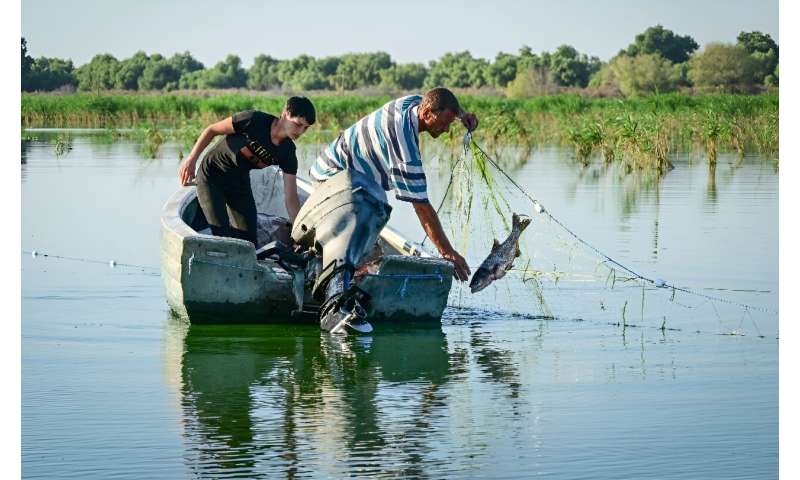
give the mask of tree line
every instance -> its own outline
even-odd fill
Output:
[[[525,45],[516,54],[498,53],[493,61],[474,57],[467,51],[447,53],[426,65],[419,63],[398,64],[385,52],[355,53],[319,58],[303,55],[285,61],[266,55],[258,55],[249,69],[243,68],[240,56],[232,55],[208,68],[187,52],[176,54],[168,58],[156,53],[151,55],[139,51],[129,58],[120,60],[109,54],[100,54],[76,69],[71,60],[43,57],[33,58],[29,55],[26,39],[22,37],[22,90],[27,92],[60,90],[97,92],[112,90],[139,91],[161,91],[203,89],[236,89],[296,91],[321,90],[349,91],[366,88],[377,88],[387,91],[425,89],[437,86],[478,89],[492,88],[513,97],[525,97],[559,92],[565,89],[591,88],[620,93],[627,96],[672,91],[688,87],[728,92],[751,91],[760,86],[778,86],[778,45],[769,35],[756,31],[739,33],[736,43],[710,43],[701,52],[693,37],[678,35],[658,24],[637,35],[632,43],[607,62],[579,52],[572,46],[562,45],[552,52],[536,53]]]

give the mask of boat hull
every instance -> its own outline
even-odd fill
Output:
[[[187,319],[192,323],[271,323],[313,321],[313,317],[291,315],[296,307],[292,287],[292,276],[272,260],[257,260],[254,246],[249,242],[235,238],[218,237],[199,231],[204,219],[198,206],[194,187],[183,187],[169,199],[162,210],[161,223],[161,270],[167,301],[173,315]],[[453,268],[450,262],[429,256],[417,246],[388,227],[382,231],[379,243],[386,254],[374,272],[364,276],[358,285],[370,296],[367,310],[371,323],[419,321],[439,321],[445,308],[452,283]],[[278,173],[256,171],[250,179],[259,212],[285,216],[281,180]],[[312,189],[308,183],[298,179],[301,201],[305,200]],[[311,299],[310,292],[306,292],[306,299]]]

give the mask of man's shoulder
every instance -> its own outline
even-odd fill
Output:
[[[384,111],[386,109],[393,108],[398,111],[405,111],[421,102],[423,97],[420,95],[409,95],[389,100],[383,107]]]
[[[273,115],[262,111],[256,110],[252,110],[252,118],[258,122],[271,123],[278,118]]]
[[[276,117],[268,113],[256,110],[243,110],[232,115],[233,123],[241,125],[253,123],[260,124],[267,123],[271,123]]]
[[[400,109],[404,111],[409,109],[421,103],[423,97],[420,95],[409,95],[395,99]]]

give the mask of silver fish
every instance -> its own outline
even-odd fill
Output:
[[[520,254],[518,244],[521,233],[531,222],[530,218],[521,219],[519,214],[514,213],[512,217],[512,230],[507,239],[501,243],[495,239],[490,253],[477,270],[471,279],[470,286],[471,292],[475,293],[485,288],[495,280],[502,278],[513,266],[513,262]]]

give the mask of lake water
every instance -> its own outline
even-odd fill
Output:
[[[510,175],[584,241],[644,276],[691,289],[697,296],[629,280],[543,215],[536,215],[521,194],[499,181],[511,209],[535,216],[523,239],[523,259],[540,272],[561,272],[524,282],[525,274],[515,271],[476,296],[456,285],[441,324],[425,328],[376,327],[374,336],[333,338],[312,325],[191,326],[170,318],[159,273],[159,212],[177,186],[178,146],[164,145],[158,159],[143,159],[140,145],[95,133],[30,131],[22,145],[22,471],[24,478],[213,478],[338,477],[646,479],[701,478],[708,479],[777,478],[778,458],[778,173],[771,160],[722,154],[714,172],[696,153],[674,156],[675,169],[659,181],[595,162],[587,168],[574,161],[571,151],[554,147],[537,149],[522,158],[511,150],[498,152]],[[493,235],[504,238],[504,226],[493,205],[476,196],[473,214],[454,208],[441,214],[454,242],[475,268],[487,253]],[[437,207],[450,179],[449,149],[424,142],[430,195]],[[396,202],[391,222],[414,240],[423,238],[411,207]],[[318,146],[302,146],[300,164],[308,167]],[[448,198],[466,198],[462,184]]]

